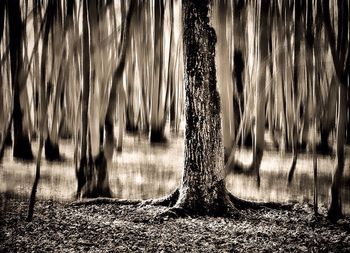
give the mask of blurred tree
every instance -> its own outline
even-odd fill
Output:
[[[14,132],[13,155],[16,158],[31,160],[33,159],[33,155],[29,138],[29,133],[27,128],[24,124],[24,106],[25,108],[24,99],[26,91],[27,93],[23,61],[23,56],[22,45],[23,41],[22,37],[23,25],[21,18],[20,1],[18,0],[11,1],[6,2],[7,7],[9,30],[9,40],[11,64],[11,75],[13,95],[13,126]]]
[[[340,190],[341,188],[341,181],[344,169],[345,158],[344,153],[344,148],[346,137],[346,120],[347,115],[346,111],[347,107],[347,89],[349,89],[349,82],[350,54],[346,53],[349,48],[349,28],[350,24],[349,15],[349,10],[348,1],[340,1],[332,2],[331,9],[328,1],[323,1],[322,6],[323,16],[326,33],[331,51],[333,62],[339,85],[338,116],[337,118],[336,151],[337,162],[333,176],[331,188],[331,199],[328,211],[328,216],[330,220],[335,221],[342,217],[342,210]],[[331,11],[337,12],[337,19],[338,29],[337,34],[335,31],[336,23],[331,21]]]

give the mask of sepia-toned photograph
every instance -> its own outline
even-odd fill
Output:
[[[346,0],[0,0],[0,252],[303,252],[350,252],[350,2]]]

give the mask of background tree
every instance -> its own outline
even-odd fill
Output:
[[[9,30],[9,41],[11,64],[11,76],[13,95],[13,126],[14,132],[13,155],[14,157],[22,159],[32,160],[33,156],[27,127],[24,123],[25,112],[24,107],[25,109],[24,99],[26,91],[26,82],[24,76],[25,76],[23,62],[23,56],[22,45],[23,39],[22,35],[23,29],[23,24],[21,18],[20,4],[19,0],[7,1],[6,5],[7,7]]]

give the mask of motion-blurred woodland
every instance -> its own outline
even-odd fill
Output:
[[[13,158],[36,163],[36,177],[31,195],[33,207],[40,176],[41,158],[51,161],[63,161],[59,142],[69,140],[74,151],[74,164],[77,184],[76,193],[77,198],[113,197],[109,181],[109,172],[113,167],[113,157],[123,152],[123,139],[126,135],[147,136],[151,147],[169,142],[169,134],[181,137],[184,130],[185,145],[183,185],[192,180],[206,184],[209,179],[197,179],[193,165],[196,161],[204,166],[195,167],[205,176],[213,172],[201,167],[222,167],[221,175],[240,174],[254,177],[258,186],[261,180],[260,167],[265,152],[276,151],[293,154],[286,181],[292,182],[300,154],[309,153],[313,166],[315,211],[317,212],[318,179],[318,159],[320,155],[335,156],[332,181],[329,200],[328,217],[337,221],[342,215],[341,187],[346,161],[346,146],[350,144],[350,89],[349,84],[350,62],[350,8],[347,0],[260,0],[210,0],[208,15],[201,13],[207,11],[199,1],[132,0],[126,1],[100,0],[0,0],[0,159],[4,157],[5,149],[12,149]],[[208,207],[215,201],[208,191],[199,187],[197,192],[177,190],[175,194],[183,199],[192,194],[204,199],[195,204],[177,203],[182,208],[198,208],[199,203],[215,213],[218,209]],[[239,149],[252,150],[252,161],[242,161],[236,154]],[[220,98],[219,105],[215,101],[216,87]],[[229,195],[233,204],[238,203],[233,196]],[[209,24],[204,22],[209,15]]]

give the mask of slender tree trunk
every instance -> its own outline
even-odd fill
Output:
[[[34,75],[33,79],[35,88],[34,93],[34,127],[36,132],[39,128],[39,121],[40,121],[39,117],[40,109],[39,110],[40,98],[39,96],[40,92],[40,86],[39,57],[39,50],[34,51]],[[33,25],[34,35],[35,41],[38,41],[39,37],[39,12],[41,7],[40,3],[41,2],[37,0],[33,0]]]
[[[16,158],[31,160],[33,159],[33,155],[29,139],[28,132],[26,132],[23,126],[24,112],[23,108],[25,106],[21,100],[21,98],[26,90],[26,84],[24,78],[24,74],[22,54],[22,31],[23,27],[21,17],[20,5],[19,0],[12,0],[7,2],[8,17],[9,25],[10,50],[11,66],[11,77],[14,100],[13,117],[14,138],[13,149],[13,156]]]
[[[292,127],[292,146],[293,158],[291,166],[288,175],[288,182],[291,182],[293,177],[296,166],[298,155],[298,131],[299,123],[298,125],[299,120],[298,101],[298,93],[299,71],[300,46],[301,34],[301,2],[298,0],[294,4],[295,8],[294,9],[294,52],[293,75],[293,107],[294,111],[293,115],[294,115]]]
[[[324,153],[328,153],[330,152],[332,148],[330,147],[328,142],[329,136],[332,130],[335,126],[336,119],[335,114],[336,116],[336,107],[338,95],[338,86],[335,75],[332,76],[332,77],[327,100],[324,111],[323,117],[322,117],[320,122],[321,126],[320,132],[321,138],[321,142],[318,148],[318,150]]]
[[[216,24],[217,35],[219,39],[217,45],[217,62],[218,76],[217,74],[218,85],[220,93],[222,105],[222,118],[223,138],[225,153],[225,157],[228,158],[233,148],[234,136],[234,128],[233,99],[232,80],[230,70],[229,48],[227,36],[227,31],[226,27],[227,25],[226,18],[227,16],[228,2],[223,0],[217,2],[217,26]]]
[[[83,60],[82,64],[83,70],[83,80],[82,103],[81,118],[82,122],[81,139],[80,164],[77,173],[78,186],[77,193],[79,197],[82,189],[86,182],[87,168],[88,164],[87,155],[87,147],[88,125],[88,110],[90,87],[90,61],[89,38],[88,11],[88,6],[87,0],[83,0],[83,29],[82,48]]]
[[[163,51],[164,17],[164,4],[163,0],[155,0],[155,15],[154,22],[155,26],[154,31],[155,31],[154,38],[154,66],[151,103],[150,114],[150,121],[151,125],[150,134],[150,141],[154,143],[167,141],[164,135],[164,128],[161,123],[163,119],[160,114],[160,108],[162,92],[161,92],[163,84]]]
[[[346,118],[347,96],[347,89],[344,84],[340,84],[339,91],[339,107],[337,122],[337,133],[336,138],[337,142],[336,147],[336,160],[337,162],[333,176],[331,188],[331,200],[328,212],[328,215],[331,220],[338,220],[342,215],[341,194],[340,194],[342,174],[343,174],[345,161],[344,150],[346,130]]]
[[[133,10],[135,5],[134,1],[131,1],[128,12],[126,15],[125,19],[122,20],[122,31],[121,38],[118,50],[120,53],[118,56],[119,60],[113,74],[112,80],[112,84],[105,121],[105,137],[104,150],[108,165],[109,167],[112,160],[114,148],[115,139],[114,132],[115,116],[117,99],[117,95],[118,87],[122,85],[123,73],[126,63],[127,50],[130,45],[130,24]]]
[[[348,87],[347,102],[348,100],[347,107],[347,120],[348,118],[347,123],[347,143],[349,146],[350,142],[350,86],[349,82],[350,76],[350,72],[349,74],[350,69],[349,68],[347,75],[348,83]]]
[[[259,171],[263,155],[264,148],[265,116],[266,118],[265,106],[266,98],[265,94],[266,80],[266,71],[268,52],[268,24],[269,0],[262,0],[260,3],[261,12],[260,10],[260,23],[259,46],[259,56],[260,60],[259,75],[258,83],[256,87],[256,93],[255,124],[255,139],[253,157],[253,167],[256,173],[257,177],[257,182],[259,186],[260,183],[260,175]]]
[[[125,94],[124,90],[121,85],[119,88],[118,97],[118,127],[119,129],[117,141],[117,151],[120,152],[122,151],[123,139],[124,130],[125,124]]]
[[[36,200],[36,194],[40,179],[40,171],[42,151],[44,144],[44,140],[47,133],[46,134],[46,129],[45,125],[47,121],[47,119],[48,103],[50,94],[48,93],[45,100],[41,102],[41,112],[40,119],[41,121],[39,125],[39,145],[38,152],[36,160],[36,171],[30,197],[28,211],[26,219],[26,221],[31,221],[33,217],[35,204]],[[45,89],[45,87],[42,88]]]
[[[244,111],[244,80],[245,58],[245,50],[246,28],[246,6],[245,0],[234,0],[233,3],[233,37],[234,44],[233,61],[233,77],[235,88],[235,92],[236,94],[234,102],[234,119],[236,120],[236,124],[234,126],[235,133],[236,135],[239,128],[239,122],[241,122]]]
[[[53,114],[51,127],[51,131],[49,132],[45,141],[45,156],[47,160],[51,161],[60,160],[61,156],[60,156],[58,140],[59,136],[58,134],[59,128],[58,123],[59,125],[59,110],[61,97],[63,89],[64,82],[63,81],[64,76],[63,75],[64,67],[62,67],[66,64],[65,57],[66,59],[66,54],[64,51],[62,58],[62,60],[60,60],[61,64],[59,68],[59,72],[57,80],[56,90],[54,99],[53,108]]]
[[[5,19],[5,2],[7,1],[1,1],[0,4],[0,43],[1,43],[3,36],[4,29]]]
[[[336,44],[336,37],[335,32],[332,26],[330,15],[330,7],[328,1],[322,1],[323,20],[326,29],[326,33],[329,43],[333,60],[334,67],[339,81],[339,100],[337,124],[336,147],[336,157],[337,162],[333,176],[331,188],[331,196],[330,205],[328,211],[328,218],[332,221],[336,221],[342,216],[341,199],[341,182],[344,169],[345,158],[344,153],[344,149],[346,134],[346,129],[347,115],[346,111],[347,105],[347,89],[349,89],[348,78],[348,74],[350,62],[350,56],[348,53],[346,59],[346,52],[348,50],[349,40],[348,36],[349,30],[349,15],[348,11],[349,6],[347,1],[338,1],[337,9],[338,13],[338,40]],[[337,8],[334,3],[333,8]],[[320,9],[320,4],[318,6]]]

